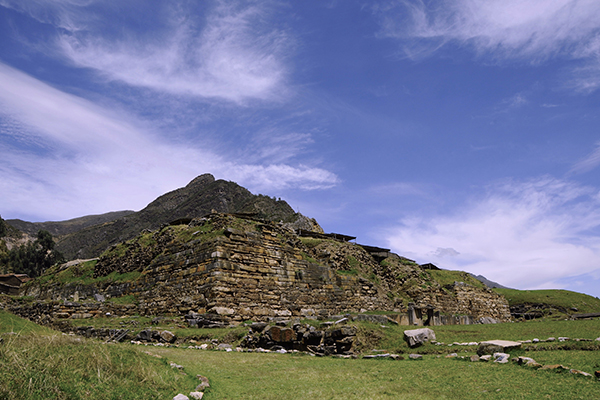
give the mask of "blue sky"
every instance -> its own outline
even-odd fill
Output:
[[[563,288],[600,296],[600,2],[594,0],[316,1],[220,1],[0,0],[0,215],[32,221],[60,220],[123,209],[139,210],[161,194],[186,184],[206,171],[260,193],[283,198],[301,213],[316,218],[326,231],[356,235],[359,243],[383,246],[421,263],[432,262],[443,268],[465,270],[519,289]]]

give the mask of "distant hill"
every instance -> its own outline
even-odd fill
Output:
[[[262,195],[254,195],[248,190],[233,182],[222,180],[217,180],[210,174],[204,174],[191,181],[188,185],[165,194],[159,197],[139,212],[130,212],[118,218],[79,230],[59,238],[57,245],[58,250],[68,259],[97,257],[110,246],[133,238],[146,229],[155,230],[166,224],[179,219],[204,216],[214,210],[219,212],[230,213],[255,213],[257,217],[270,221],[296,222],[311,223],[309,219],[294,212],[287,202]],[[319,226],[313,219],[314,225]]]
[[[33,222],[29,222],[18,219],[10,219],[5,221],[11,226],[31,236],[35,236],[39,230],[45,230],[51,233],[54,237],[58,237],[76,232],[91,226],[106,223],[126,216],[135,212],[133,211],[118,211],[95,215],[86,216],[63,221]]]
[[[511,289],[496,282],[489,280],[485,277],[483,275],[479,275],[469,274],[473,277],[481,282],[488,287],[494,289],[494,288],[507,289]]]
[[[504,289],[494,289],[495,292],[504,296],[508,300],[512,317],[518,319],[531,319],[545,317],[553,319],[564,319],[578,314],[595,313],[600,313],[600,299],[595,297],[580,293],[566,290],[526,290]]]

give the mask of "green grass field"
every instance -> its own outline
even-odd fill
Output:
[[[384,360],[317,358],[304,355],[276,354],[232,353],[164,348],[160,348],[153,351],[186,367],[186,371],[191,374],[201,374],[210,378],[211,386],[204,398],[211,399],[304,399],[308,398],[327,399],[479,399],[483,398],[506,399],[597,399],[600,392],[600,382],[590,378],[579,377],[568,373],[557,373],[549,371],[537,371],[511,363],[504,365],[451,359],[429,355],[418,361],[403,360],[399,361]]]
[[[510,363],[503,365],[470,361],[444,357],[451,352],[467,357],[475,353],[475,346],[438,346],[427,344],[415,350],[409,349],[401,338],[406,326],[391,326],[384,328],[379,325],[366,323],[358,325],[360,345],[366,354],[375,349],[402,352],[407,359],[398,361],[386,360],[321,358],[300,354],[267,354],[209,351],[172,347],[134,346],[127,343],[106,345],[98,341],[64,335],[0,310],[0,399],[170,399],[178,393],[188,394],[197,385],[196,374],[207,376],[211,382],[204,399],[419,399],[600,399],[600,383],[597,379],[578,376],[566,372],[540,371]],[[512,340],[566,336],[573,338],[595,339],[600,336],[600,319],[576,321],[535,321],[489,325],[461,325],[433,327],[438,340],[446,343],[504,339]],[[557,342],[532,345],[511,354],[531,357],[543,364],[558,364],[592,373],[600,368],[600,343],[594,340],[585,342]],[[237,337],[238,333],[232,334],[223,328],[213,333],[222,340]],[[168,366],[170,361],[183,365],[186,376]],[[409,351],[424,354],[424,360],[408,360]],[[209,338],[208,330],[195,330]],[[150,352],[163,358],[152,357],[144,352]]]

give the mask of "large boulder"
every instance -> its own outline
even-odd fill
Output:
[[[521,343],[512,341],[502,340],[493,340],[489,341],[481,342],[476,353],[480,356],[484,355],[488,355],[496,353],[505,353],[510,350],[521,347]]]
[[[414,348],[412,347],[417,347],[430,340],[435,340],[436,338],[435,334],[433,330],[429,328],[422,328],[420,329],[408,330],[404,331],[404,338],[407,342],[410,348]]]

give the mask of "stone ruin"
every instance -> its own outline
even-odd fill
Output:
[[[384,267],[388,261],[405,268],[410,279],[416,279],[425,272],[417,265],[408,267],[398,264],[403,258],[391,253],[382,253],[378,247],[375,255],[368,253],[369,247],[330,238],[323,249],[310,249],[305,246],[296,232],[280,224],[268,223],[237,215],[214,213],[202,218],[185,221],[186,226],[166,227],[145,236],[153,241],[154,246],[143,246],[139,240],[123,244],[119,254],[109,252],[96,263],[94,276],[115,272],[141,271],[139,278],[128,282],[104,281],[87,285],[80,283],[44,285],[35,281],[26,286],[24,294],[35,298],[39,304],[13,307],[14,313],[57,319],[90,318],[110,312],[122,315],[201,315],[207,325],[222,326],[234,325],[246,321],[269,321],[278,318],[296,318],[325,319],[331,316],[387,310],[389,314],[381,317],[402,325],[421,325],[464,324],[510,320],[508,302],[491,290],[456,282],[450,287],[429,287],[424,289],[416,284],[408,294],[414,301],[405,306],[389,295],[397,284],[395,267]],[[371,279],[364,274],[343,273],[350,255],[373,272]],[[135,297],[137,303],[122,305],[88,299],[118,297],[127,295]],[[177,235],[189,235],[191,240],[176,240]],[[70,301],[76,293],[79,301]]]

